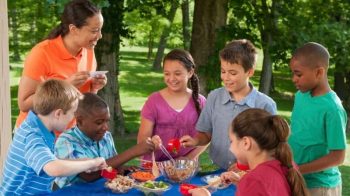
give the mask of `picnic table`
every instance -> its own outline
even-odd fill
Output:
[[[104,179],[100,179],[96,181],[91,183],[83,183],[70,186],[54,191],[51,195],[62,195],[66,196],[70,195],[79,196],[79,195],[86,196],[90,195],[93,196],[97,196],[101,195],[107,196],[118,195],[143,196],[144,193],[134,188],[133,188],[126,193],[122,194],[113,193],[112,191],[104,186],[104,183],[107,181]],[[189,183],[197,185],[206,185],[201,179],[202,176],[213,174],[219,174],[223,172],[223,170],[216,170],[218,171],[202,173],[200,172],[189,181]],[[216,196],[222,196],[227,195],[234,196],[236,189],[235,185],[231,185],[224,189],[218,189],[211,195]],[[163,196],[169,196],[182,195],[179,191],[179,184],[171,183],[172,187],[168,191],[164,192]],[[166,181],[163,177],[159,177],[158,180]]]

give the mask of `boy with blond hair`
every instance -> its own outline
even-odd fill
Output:
[[[103,158],[99,158],[84,160],[60,160],[55,157],[54,153],[54,143],[55,137],[52,130],[64,130],[67,125],[72,119],[77,108],[80,94],[74,86],[62,80],[56,80],[52,79],[44,82],[37,88],[33,100],[33,111],[29,112],[28,116],[15,133],[12,144],[11,144],[3,171],[3,179],[0,189],[0,195],[36,195],[49,193],[55,177],[62,176],[67,176],[86,171],[93,171],[98,170],[107,166]]]
[[[229,150],[230,143],[228,132],[230,123],[238,114],[247,109],[252,108],[258,108],[263,109],[272,114],[276,114],[276,104],[271,98],[255,89],[248,79],[253,76],[255,68],[257,56],[257,52],[254,46],[249,40],[242,39],[230,42],[220,51],[221,77],[224,87],[213,90],[208,96],[206,104],[202,112],[196,125],[196,129],[199,131],[195,138],[188,136],[181,137],[181,141],[184,146],[198,146],[207,145],[210,141],[210,156],[214,163],[221,168],[226,169],[231,168],[236,161],[235,157]]]
[[[329,54],[326,48],[319,43],[310,42],[297,49],[292,56],[290,63],[290,68],[293,74],[292,80],[298,90],[295,97],[291,120],[291,129],[292,133],[289,142],[293,151],[295,161],[299,166],[300,171],[303,175],[311,196],[322,195],[341,196],[341,175],[337,166],[343,163],[345,157],[346,139],[345,133],[347,120],[347,115],[342,105],[341,101],[336,94],[330,87],[328,82],[327,73],[329,65]]]

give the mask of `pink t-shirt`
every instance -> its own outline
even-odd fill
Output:
[[[153,135],[159,135],[165,147],[170,139],[176,138],[180,138],[185,135],[195,136],[197,132],[195,128],[196,123],[199,117],[196,111],[194,102],[192,98],[189,101],[183,109],[183,110],[179,112],[170,107],[166,101],[159,92],[153,92],[148,98],[142,109],[141,113],[142,117],[154,122]],[[190,152],[194,148],[185,148],[181,147],[178,153],[171,155],[175,158],[183,156]],[[155,153],[156,160],[158,161],[169,160],[159,149]],[[199,102],[202,109],[206,101],[205,96],[199,95]],[[151,155],[145,155],[143,159],[149,160],[151,159]]]
[[[281,163],[277,160],[268,161],[263,163],[259,165],[253,170],[246,174],[240,181],[237,186],[236,196],[291,196],[291,190],[286,177],[287,173],[287,168],[281,165]]]

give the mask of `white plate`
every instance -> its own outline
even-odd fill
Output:
[[[215,181],[219,178],[220,178],[220,175],[218,174],[210,174],[212,175],[208,175],[201,177],[201,181],[207,184],[208,184]],[[223,189],[228,187],[228,185],[222,183],[214,187],[217,187],[219,189]]]
[[[98,75],[105,75],[105,74],[109,72],[107,71],[93,71],[91,72],[90,73],[90,77],[96,77]]]

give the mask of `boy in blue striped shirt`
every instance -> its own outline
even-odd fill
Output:
[[[74,86],[65,81],[52,79],[44,82],[37,89],[33,97],[33,111],[30,111],[26,119],[17,130],[15,134],[9,150],[3,173],[3,179],[0,189],[0,195],[36,195],[49,193],[55,177],[62,176],[67,176],[84,171],[95,171],[107,166],[103,158],[98,158],[81,161],[73,160],[61,160],[56,158],[54,154],[54,141],[55,137],[52,130],[63,130],[72,119],[77,108],[79,98],[80,94]]]
[[[112,136],[109,131],[109,125],[110,117],[109,108],[106,102],[96,94],[90,93],[85,93],[83,99],[79,100],[78,108],[75,114],[77,125],[70,130],[60,135],[55,145],[55,153],[58,158],[65,159],[79,159],[99,157],[105,158],[108,165],[114,168],[120,168],[125,163],[135,157],[140,156],[153,151],[154,149],[154,145],[150,139],[143,141],[120,154],[117,154]],[[59,187],[68,186],[80,182],[90,182],[100,178],[100,172],[96,172],[88,173],[84,172],[67,177],[57,178],[56,182]]]

